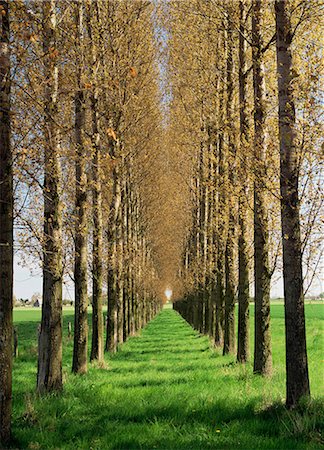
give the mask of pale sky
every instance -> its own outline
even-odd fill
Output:
[[[42,283],[41,270],[40,268],[32,267],[32,274],[30,268],[31,267],[22,267],[17,263],[18,258],[16,256],[14,267],[14,295],[18,298],[30,299],[34,293],[42,293]],[[71,281],[65,283],[63,289],[63,298],[69,300],[74,300],[74,287]]]

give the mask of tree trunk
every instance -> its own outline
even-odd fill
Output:
[[[77,48],[78,53],[77,60],[77,91],[75,97],[75,123],[76,157],[75,165],[76,173],[76,196],[75,213],[76,217],[75,232],[75,265],[74,270],[75,292],[74,338],[73,358],[72,369],[73,373],[85,373],[87,370],[87,348],[88,334],[87,311],[88,304],[87,287],[87,216],[86,212],[87,206],[87,186],[86,163],[86,153],[84,143],[85,113],[85,100],[81,77],[84,69],[83,58],[83,5],[81,1],[76,4]]]
[[[226,85],[225,81],[226,73],[225,66],[220,68],[221,79],[220,84],[218,104],[218,119],[217,142],[218,163],[217,184],[218,200],[216,203],[216,209],[217,225],[215,234],[217,251],[216,290],[215,294],[216,298],[215,345],[219,347],[223,346],[224,340],[225,279],[225,256],[227,229],[228,205],[227,198],[228,170],[226,150],[224,144],[225,112],[225,93]],[[226,45],[224,33],[220,34],[220,49],[226,51]]]
[[[125,275],[126,288],[127,302],[127,337],[133,333],[133,307],[132,284],[132,250],[133,246],[132,237],[132,216],[130,192],[130,163],[129,160],[127,166],[126,187],[126,191],[125,195],[126,199],[125,212],[125,237],[127,248],[127,269]]]
[[[206,332],[210,337],[214,337],[215,297],[214,298],[215,280],[215,263],[214,259],[215,253],[212,249],[214,248],[214,205],[215,207],[213,189],[215,185],[214,172],[214,163],[213,159],[214,155],[214,123],[208,128],[208,178],[210,185],[208,188],[207,195],[208,212],[206,220],[207,222],[207,251],[206,249],[207,257],[207,278],[206,282],[207,302],[207,317]]]
[[[118,190],[118,172],[115,166],[113,169],[113,193],[110,211],[108,237],[109,255],[107,279],[108,289],[108,314],[107,327],[106,346],[106,350],[114,354],[117,350],[118,338],[117,329],[118,331],[117,313],[118,315],[117,306],[116,277],[117,255],[116,230],[116,226],[118,218],[119,203]]]
[[[246,52],[245,26],[246,16],[245,5],[242,0],[240,2],[240,24],[239,47],[239,89],[240,111],[240,184],[241,186],[239,198],[239,237],[238,244],[239,275],[238,298],[239,309],[238,316],[238,335],[237,358],[238,362],[245,363],[249,357],[249,265],[248,242],[248,195],[249,191],[248,172],[248,159],[247,155],[249,140],[249,126],[247,106],[247,93]]]
[[[126,163],[124,166],[123,188],[122,197],[122,232],[123,254],[123,262],[124,267],[122,271],[121,275],[123,282],[123,342],[126,342],[129,332],[130,323],[129,320],[129,285],[128,281],[129,269],[129,254],[128,231],[128,212],[127,189],[127,176]]]
[[[90,0],[87,16],[87,24],[91,47],[92,66],[91,67],[91,76],[93,87],[90,98],[91,106],[92,130],[92,201],[93,223],[92,271],[92,342],[90,360],[103,361],[103,323],[102,300],[103,272],[103,266],[102,262],[103,254],[103,230],[102,207],[101,168],[101,162],[99,109],[98,100],[99,96],[98,89],[98,79],[96,71],[98,57],[96,47],[94,43],[96,29],[94,25],[94,7],[96,10],[96,20],[100,20],[97,1]]]
[[[196,230],[195,228],[196,236],[196,261],[197,267],[200,267],[202,262],[202,246],[201,237],[202,215],[201,201],[202,191],[202,167],[203,163],[202,159],[203,151],[201,142],[197,158],[197,165],[198,165],[196,177],[196,213],[195,222]],[[201,334],[202,330],[202,314],[203,310],[202,279],[202,275],[199,270],[195,275],[196,279],[195,288],[195,301],[197,302],[196,313],[197,311],[196,320],[196,328]]]
[[[116,297],[117,319],[117,340],[118,344],[123,343],[123,317],[124,309],[123,302],[124,304],[123,289],[123,249],[122,228],[123,224],[122,207],[122,180],[121,182],[122,174],[122,169],[121,169],[118,176],[117,181],[116,192],[118,208],[117,213],[116,232],[115,236],[116,242],[116,256],[115,279],[115,293]]]
[[[236,165],[236,151],[233,131],[231,128],[234,118],[234,97],[233,74],[233,51],[232,28],[232,23],[228,17],[227,48],[227,90],[226,113],[226,131],[228,147],[227,155],[229,167],[232,167],[229,171],[229,182],[227,192],[229,205],[228,218],[228,230],[225,254],[225,310],[224,333],[224,341],[223,354],[231,353],[235,353],[235,260],[235,243],[236,227],[237,205],[235,193],[236,187],[235,167]]]
[[[293,88],[292,59],[291,45],[292,41],[292,33],[287,1],[277,0],[275,4],[277,40],[277,64],[278,78],[279,112],[280,162],[281,214],[282,230],[284,291],[285,301],[286,351],[286,403],[288,407],[296,406],[301,397],[310,395],[307,357],[305,323],[302,264],[299,209],[298,186],[299,166],[295,127],[296,120]]]
[[[10,56],[9,39],[10,35],[9,22],[9,12],[8,1],[0,1],[1,12],[0,17],[0,106],[1,113],[0,118],[0,446],[10,441],[12,400],[12,335],[13,321],[12,317],[13,301],[13,185],[11,137],[10,112]]]
[[[135,325],[135,282],[134,278],[135,272],[134,268],[135,264],[135,252],[134,247],[135,243],[134,232],[134,193],[132,188],[131,179],[132,170],[130,160],[128,170],[129,170],[128,175],[127,191],[128,219],[128,230],[129,256],[129,262],[128,266],[129,276],[129,288],[130,306],[129,310],[130,318],[130,334],[132,335],[136,332]]]
[[[210,232],[209,234],[210,215],[210,197],[209,180],[210,174],[209,169],[210,153],[210,144],[208,138],[207,144],[205,166],[205,170],[204,201],[204,227],[203,248],[203,252],[204,256],[203,260],[204,266],[204,303],[205,307],[204,322],[204,333],[208,335],[211,327],[210,322],[210,294],[209,263],[209,253],[210,249],[208,247]]]
[[[44,141],[45,145],[44,160],[44,218],[43,267],[43,295],[41,329],[39,339],[37,385],[38,392],[62,390],[62,278],[63,274],[62,263],[62,207],[60,199],[61,191],[61,176],[59,148],[58,115],[57,107],[58,87],[58,71],[56,41],[56,0],[49,0],[43,2],[44,68],[44,76],[47,81],[45,89],[45,118]]]
[[[266,158],[265,135],[265,89],[264,70],[262,60],[262,55],[263,41],[261,32],[262,26],[261,20],[262,16],[261,0],[253,0],[252,22],[253,46],[252,50],[253,58],[254,111],[254,125],[255,135],[254,142],[255,162],[256,166],[255,171],[254,194],[254,255],[255,289],[255,339],[254,362],[254,372],[264,375],[270,375],[272,368],[270,322],[270,288],[269,249],[268,215],[266,205],[267,201],[266,194]]]

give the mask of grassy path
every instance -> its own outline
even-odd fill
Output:
[[[66,382],[63,395],[59,397],[49,396],[40,400],[33,393],[25,397],[26,388],[33,392],[35,379],[34,355],[22,350],[20,371],[16,366],[15,388],[16,394],[14,431],[17,447],[36,449],[176,449],[278,449],[317,449],[321,446],[318,427],[320,404],[315,401],[305,423],[297,413],[286,413],[281,406],[267,410],[268,406],[284,396],[284,376],[279,369],[270,381],[252,375],[250,364],[246,368],[235,365],[233,357],[222,357],[210,347],[209,339],[200,336],[173,310],[165,309],[143,330],[141,335],[130,339],[115,356],[107,360],[107,368],[91,368],[86,376],[73,376],[69,372],[72,343],[68,344],[64,357]],[[34,334],[35,323],[27,322]]]

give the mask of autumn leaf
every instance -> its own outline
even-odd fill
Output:
[[[135,67],[130,67],[130,73],[133,78],[134,78],[136,77],[138,73]]]
[[[86,83],[85,81],[84,86],[84,88],[87,89],[91,89],[92,88],[92,84],[90,83]]]
[[[117,141],[117,137],[115,131],[111,128],[107,128],[107,134],[108,136],[113,138],[116,142]]]
[[[58,55],[59,54],[58,50],[53,47],[52,46],[49,50],[49,56],[51,59],[55,59]]]
[[[114,159],[110,159],[110,161],[108,162],[110,170],[114,169],[116,167],[117,163],[118,162]]]
[[[37,34],[33,33],[34,34],[31,34],[29,38],[30,42],[35,43],[38,41],[39,41],[39,36]]]

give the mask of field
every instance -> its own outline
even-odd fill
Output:
[[[199,336],[179,315],[169,308],[165,308],[138,336],[130,338],[113,358],[106,356],[106,367],[90,366],[88,374],[83,376],[71,375],[72,346],[73,342],[67,338],[67,321],[73,321],[72,309],[64,311],[64,393],[60,396],[49,395],[40,399],[35,395],[37,348],[36,339],[40,310],[14,310],[14,320],[19,332],[19,355],[14,364],[13,447],[27,449],[208,449],[320,449],[323,445],[321,430],[323,426],[323,402],[320,396],[323,388],[323,330],[324,310],[321,304],[306,304],[308,351],[311,387],[313,400],[302,405],[298,411],[288,412],[283,406],[285,393],[284,352],[284,332],[283,305],[272,304],[272,324],[274,373],[271,380],[252,375],[252,365],[239,366],[231,356],[224,357],[212,348],[207,337]],[[253,338],[253,323],[251,319],[251,343]]]

